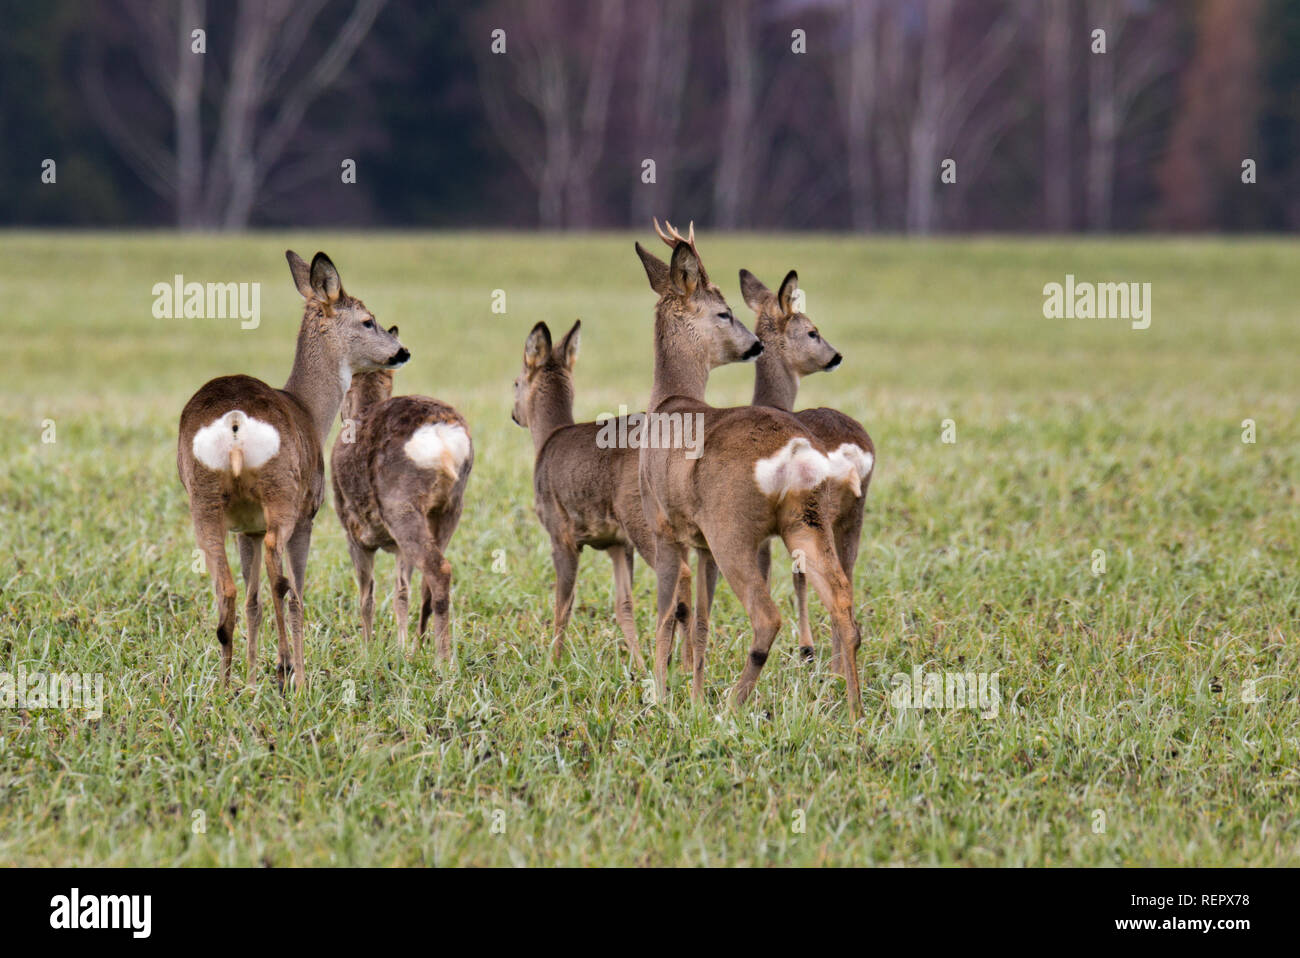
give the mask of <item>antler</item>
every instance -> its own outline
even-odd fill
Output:
[[[666,233],[658,224],[657,218],[652,218],[655,230],[662,241],[670,248],[675,248],[678,242],[688,243],[698,256],[698,251],[695,247],[693,220],[688,224],[688,237],[683,237],[680,233],[669,221],[665,220]]]

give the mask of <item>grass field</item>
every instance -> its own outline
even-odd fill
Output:
[[[1155,865],[1300,864],[1300,658],[1297,654],[1300,439],[1300,245],[1282,241],[907,241],[701,234],[701,254],[742,320],[750,322],[735,279],[742,265],[773,286],[798,267],[810,314],[846,358],[841,371],[805,380],[800,405],[832,404],[864,421],[879,450],[856,577],[865,719],[851,725],[829,666],[829,620],[814,602],[819,658],[811,668],[795,660],[788,559],[778,547],[773,582],[787,625],[750,706],[733,715],[724,704],[750,641],[745,616],[730,591],[720,587],[704,708],[692,709],[679,671],[666,706],[654,707],[619,647],[607,558],[584,552],[566,662],[552,668],[547,654],[552,578],[547,541],[532,512],[530,438],[510,421],[510,385],[530,326],[584,319],[576,415],[643,406],[649,393],[652,298],[628,234],[582,236],[261,234],[231,238],[0,233],[0,288],[7,359],[0,389],[0,671],[102,673],[106,700],[99,720],[80,711],[0,709],[0,863],[240,865],[374,864],[786,864]],[[456,666],[437,671],[430,650],[411,663],[396,654],[390,600],[393,560],[381,556],[376,644],[362,647],[353,579],[341,531],[328,501],[318,517],[306,594],[309,691],[286,701],[272,681],[273,622],[262,635],[264,681],[253,695],[244,686],[242,588],[235,680],[221,691],[209,580],[192,569],[194,545],[175,465],[176,421],[186,399],[210,376],[243,371],[281,385],[289,369],[301,304],[283,260],[284,248],[331,253],[348,288],[400,334],[414,354],[397,387],[454,402],[470,420],[478,458],[452,551]],[[1044,319],[1042,287],[1066,277],[1152,283],[1152,326],[1139,331],[1120,319]],[[244,332],[236,319],[153,319],[151,287],[180,273],[189,281],[262,282],[261,327]],[[891,677],[913,671],[998,673],[1000,712],[894,707]],[[717,370],[708,397],[719,406],[748,402],[753,367]],[[651,641],[653,572],[639,563],[635,594],[643,646]],[[506,314],[490,310],[496,289],[506,291]]]

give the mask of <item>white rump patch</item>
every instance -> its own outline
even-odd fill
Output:
[[[855,496],[862,496],[861,483],[871,471],[874,461],[873,454],[858,446],[850,443],[843,443],[828,455],[831,477],[849,484]]]
[[[239,410],[233,410],[198,430],[193,439],[192,447],[196,459],[209,469],[216,471],[231,471],[238,475],[240,467],[259,468],[276,455],[280,447],[280,436],[277,430],[268,423],[249,416]],[[239,461],[232,467],[232,456]]]
[[[776,453],[755,463],[754,474],[757,485],[764,494],[782,499],[789,493],[814,488],[831,474],[831,466],[827,457],[813,448],[807,438],[797,437],[790,440]]]
[[[420,468],[440,469],[454,479],[459,477],[460,468],[470,453],[470,439],[464,428],[458,424],[446,423],[425,424],[418,428],[404,446],[405,455]]]

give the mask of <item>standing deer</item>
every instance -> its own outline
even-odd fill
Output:
[[[260,625],[259,568],[264,548],[279,638],[276,678],[282,690],[287,676],[298,689],[305,685],[302,597],[313,519],[324,497],[323,445],[354,374],[403,365],[410,355],[394,335],[382,329],[362,302],[343,291],[337,270],[325,254],[317,252],[310,267],[292,251],[285,252],[295,284],[306,301],[292,371],[284,389],[276,389],[253,377],[238,375],[209,380],[186,404],[180,418],[177,462],[179,475],[187,492],[197,543],[203,552],[216,595],[223,686],[229,683],[236,612],[236,586],[225,555],[226,532],[235,532],[247,595],[249,683],[256,682],[257,639]]]
[[[765,348],[757,361],[753,405],[792,411],[801,377],[837,368],[843,359],[802,311],[796,309],[797,272],[789,271],[775,295],[750,272],[743,269],[739,273],[742,295],[747,305],[756,313],[755,332]],[[848,482],[839,485],[831,522],[836,553],[851,586],[862,527],[865,498],[874,467],[874,444],[859,422],[836,410],[822,407],[794,413],[799,422],[819,439],[832,456],[847,459],[852,466]],[[808,617],[806,576],[796,563],[793,578],[797,609],[800,651],[806,661],[813,657],[813,641]],[[759,558],[766,576],[770,566],[770,543],[765,543]]]
[[[345,428],[335,442],[330,461],[335,507],[345,530],[359,588],[363,634],[367,643],[373,637],[374,555],[379,548],[397,555],[397,579],[394,602],[400,650],[406,654],[410,582],[413,569],[421,570],[421,607],[414,650],[418,652],[431,613],[438,658],[450,659],[450,565],[444,554],[461,516],[464,492],[473,464],[473,446],[466,421],[455,409],[435,399],[416,395],[392,397],[394,371],[383,369],[354,376],[342,409]],[[394,325],[388,332],[396,337],[399,329]]]
[[[526,340],[522,368],[514,383],[513,422],[530,430],[535,450],[534,476],[535,510],[549,536],[556,577],[552,651],[555,661],[562,655],[564,635],[572,609],[580,549],[586,546],[607,552],[613,564],[616,594],[615,613],[635,669],[644,670],[645,664],[637,638],[633,612],[632,585],[636,552],[653,565],[653,538],[641,512],[637,447],[603,446],[597,441],[604,424],[592,422],[575,423],[573,373],[578,354],[581,324],[578,320],[557,346],[553,345],[550,330],[543,321],[536,324]],[[686,626],[688,590],[678,603],[674,621]]]
[[[689,460],[680,449],[641,448],[640,481],[644,513],[655,538],[658,608],[654,675],[660,702],[665,700],[667,664],[672,650],[673,605],[688,550],[696,549],[702,573],[714,561],[746,609],[755,633],[750,652],[732,696],[737,706],[749,698],[782,621],[758,558],[760,549],[770,537],[779,536],[792,554],[801,549],[808,575],[831,615],[835,663],[845,679],[850,713],[859,716],[861,704],[855,657],[861,635],[853,613],[850,585],[837,558],[830,523],[839,486],[852,483],[847,459],[831,460],[823,444],[789,412],[765,407],[713,408],[702,401],[709,370],[722,362],[756,357],[764,350],[760,340],[736,320],[718,288],[709,281],[694,244],[694,231],[684,238],[670,226],[656,231],[674,249],[668,265],[635,244],[651,287],[660,296],[655,310],[654,383],[649,410],[661,414],[703,414],[705,421],[703,456]],[[692,637],[692,699],[700,701],[708,632],[700,631]]]

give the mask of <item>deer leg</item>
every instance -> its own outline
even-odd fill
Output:
[[[237,538],[242,574],[246,589],[246,612],[248,639],[248,676],[247,680],[250,685],[256,684],[258,676],[257,664],[258,642],[262,613],[259,595],[262,557],[262,535],[240,534]]]
[[[422,600],[419,624],[414,651],[418,653],[430,615],[434,621],[434,638],[437,657],[441,660],[448,660],[451,656],[450,629],[450,602],[451,566],[437,545],[430,541],[424,554],[421,567],[422,575]]]
[[[373,622],[375,599],[374,568],[374,550],[367,549],[349,537],[348,547],[358,585],[362,629],[364,641],[368,645],[373,638]]]
[[[656,536],[655,560],[657,581],[657,618],[654,671],[657,703],[664,704],[667,700],[667,670],[672,651],[673,640],[677,617],[678,591],[682,570],[686,563],[684,551],[672,540]]]
[[[753,630],[752,645],[743,670],[733,690],[733,704],[739,706],[747,700],[767,659],[773,642],[781,627],[781,614],[771,598],[759,562],[757,549],[752,542],[737,539],[729,542],[723,541],[720,548],[712,548],[712,553],[728,583],[741,601],[750,619]],[[697,656],[696,671],[702,671],[703,659]]]
[[[851,585],[841,565],[829,532],[803,527],[786,531],[782,536],[793,555],[795,549],[803,549],[806,574],[831,615],[835,670],[844,677],[850,714],[855,719],[861,716],[861,700],[856,657],[862,635],[853,613]]]
[[[236,605],[237,591],[225,551],[225,529],[223,516],[193,512],[193,518],[196,540],[205,557],[205,561],[216,599],[218,620],[217,635],[220,649],[222,685],[228,687],[230,675],[233,646],[233,636],[236,623]]]
[[[290,583],[283,570],[284,534],[268,523],[268,529],[263,539],[265,565],[269,582],[272,588],[272,602],[275,615],[278,637],[278,649],[276,671],[278,688],[283,692],[285,680],[289,677],[292,663],[285,616],[285,598],[290,590]]]
[[[307,674],[305,667],[304,603],[305,589],[305,573],[312,532],[311,519],[305,519],[296,527],[287,543],[288,559],[291,586],[286,605],[292,641],[294,684],[296,688],[306,688]]]
[[[632,550],[621,545],[614,545],[607,550],[613,565],[615,586],[615,614],[624,635],[625,642],[634,668],[638,671],[645,671],[645,665],[637,637],[633,610],[632,581],[634,554]]]
[[[555,598],[553,629],[552,657],[555,662],[559,662],[563,654],[564,634],[571,614],[576,584],[576,575],[578,563],[578,551],[575,545],[552,538],[552,558],[556,573]]]
[[[711,611],[718,575],[718,566],[707,549],[697,549],[697,570],[698,582],[696,588],[695,614],[691,624],[690,645],[692,656],[688,663],[683,663],[692,673],[692,694],[698,700],[702,693],[702,682],[703,668],[695,669],[696,658],[703,662],[706,655]]]
[[[404,658],[406,654],[408,634],[410,584],[414,565],[405,551],[399,547],[396,557],[396,575],[393,607],[396,620],[399,651]]]

